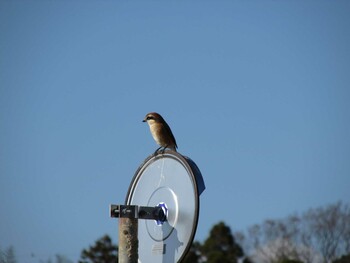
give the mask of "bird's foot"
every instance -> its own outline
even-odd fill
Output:
[[[158,147],[160,148],[157,148],[153,154],[154,156],[158,155],[160,150],[162,147]]]
[[[162,146],[158,148],[157,148],[153,155],[155,156],[159,154],[164,154],[165,150],[166,150],[167,146],[163,147]]]

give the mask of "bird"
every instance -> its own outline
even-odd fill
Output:
[[[161,153],[164,153],[165,149],[168,148],[174,151],[176,151],[177,145],[175,138],[169,126],[166,122],[161,115],[155,112],[152,112],[147,114],[143,120],[143,122],[147,122],[149,126],[152,135],[157,144],[160,146],[155,152],[156,155],[160,149],[163,148],[163,152]]]

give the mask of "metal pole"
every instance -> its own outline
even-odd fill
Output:
[[[119,240],[118,263],[138,263],[138,218],[125,218],[119,217]]]

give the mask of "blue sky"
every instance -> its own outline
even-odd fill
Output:
[[[0,248],[14,246],[19,263],[45,260],[59,253],[77,261],[81,251],[103,235],[109,233],[117,243],[117,221],[109,218],[109,203],[123,203],[130,182],[137,168],[157,147],[142,119],[149,111],[158,111],[167,120],[178,142],[179,152],[192,158],[201,169],[207,188],[201,197],[201,209],[196,239],[203,242],[213,224],[223,219],[235,232],[269,218],[279,218],[314,207],[350,200],[350,47],[350,1],[14,1],[1,0],[0,5],[0,175]]]

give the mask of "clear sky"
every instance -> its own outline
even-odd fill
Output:
[[[157,147],[146,124],[141,122],[147,112],[158,111],[167,120],[178,142],[179,152],[192,158],[201,169],[207,188],[201,197],[201,209],[196,239],[203,242],[213,224],[223,219],[235,232],[269,218],[282,218],[296,212],[341,201],[350,202],[350,1],[64,1],[16,1],[0,0],[0,248],[14,247],[19,263],[39,262],[60,253],[76,261],[82,250],[107,233],[117,242],[117,220],[109,218],[109,203],[123,203],[130,182],[137,168]]]

